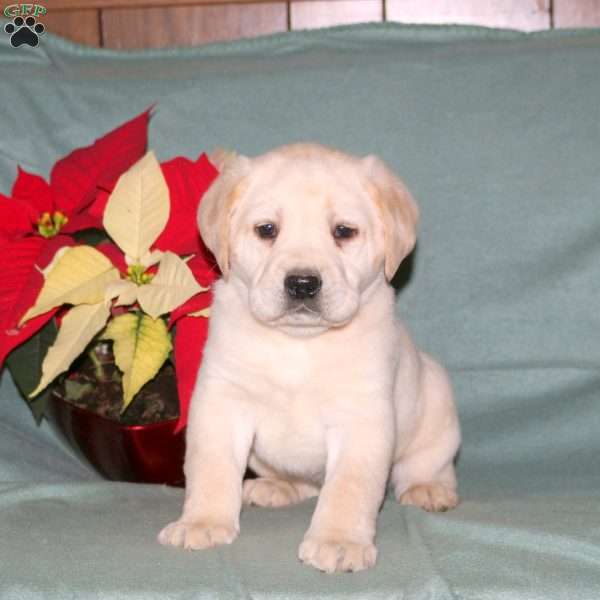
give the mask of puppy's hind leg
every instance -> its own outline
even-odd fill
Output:
[[[423,414],[419,429],[409,445],[396,457],[391,476],[396,498],[399,503],[418,506],[428,511],[443,511],[453,508],[458,505],[457,485],[454,462],[460,443],[460,430],[451,387],[446,371],[428,355],[422,354],[423,368],[422,374],[421,397],[423,404]]]
[[[453,465],[449,465],[445,471],[439,474],[439,479],[411,485],[407,490],[400,494],[396,493],[396,499],[400,504],[417,506],[431,512],[443,512],[456,507],[459,501],[456,486],[456,481]]]
[[[306,482],[294,481],[272,477],[257,477],[259,478],[245,480],[243,486],[243,500],[245,504],[251,504],[264,507],[281,507],[300,502],[307,498],[318,496],[319,488],[312,484]]]
[[[246,479],[243,484],[243,503],[247,505],[254,505],[264,507],[281,507],[301,502],[308,498],[318,496],[320,487],[312,483],[297,478],[289,477],[277,471],[258,457],[255,453],[251,452],[247,465],[258,475],[253,479]]]

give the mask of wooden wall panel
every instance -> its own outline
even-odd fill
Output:
[[[399,21],[409,23],[453,23],[483,25],[491,27],[511,28],[525,30],[541,30],[550,28],[550,0],[437,0],[433,1],[413,0],[386,0],[386,13],[388,21]]]
[[[182,46],[285,31],[289,28],[298,29],[383,20],[384,6],[387,20],[409,23],[458,23],[531,30],[567,27],[600,27],[600,0],[263,0],[225,0],[47,0],[48,13],[41,20],[48,30],[83,44],[128,49],[149,47]]]
[[[87,10],[57,11],[49,10],[47,14],[39,19],[46,27],[48,31],[67,38],[79,43],[94,46],[100,46],[101,41],[100,26],[100,18],[99,11],[94,9],[85,9]]]
[[[186,7],[135,9],[102,9],[102,35],[105,47],[124,49],[155,48],[178,45],[183,46],[255,36],[287,30],[287,6],[284,2],[274,3],[246,4],[238,5],[229,4]]]
[[[600,27],[600,0],[554,0],[553,4],[554,14],[554,27],[559,28],[584,27]]]
[[[383,5],[382,0],[313,0],[311,1],[292,1],[290,8],[290,19],[291,29],[304,29],[365,22],[377,22],[383,20]]]
[[[191,6],[232,3],[234,4],[247,3],[256,3],[257,0],[46,0],[46,2],[41,1],[51,10],[69,10],[85,8],[148,8],[153,7],[172,8],[182,6]]]

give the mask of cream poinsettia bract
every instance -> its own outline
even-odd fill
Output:
[[[114,242],[124,253],[129,269],[125,279],[106,256],[92,246],[79,246],[63,249],[43,272],[45,281],[34,306],[24,315],[22,322],[65,304],[73,306],[63,319],[56,341],[48,351],[42,366],[42,376],[38,386],[30,396],[37,395],[58,375],[66,370],[106,324],[111,314],[110,307],[114,300],[116,307],[138,304],[140,308],[112,319],[99,337],[113,340],[117,365],[123,373],[124,410],[143,385],[155,376],[171,351],[170,335],[161,316],[171,311],[205,288],[199,285],[185,261],[172,252],[151,251],[151,247],[166,226],[170,210],[169,191],[159,164],[153,153],[149,152],[120,177],[107,203],[104,213],[103,225]],[[158,264],[156,275],[147,273],[148,267]]]

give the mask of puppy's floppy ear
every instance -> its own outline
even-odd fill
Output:
[[[232,152],[227,152],[219,149],[210,155],[211,162],[219,169],[220,173],[202,199],[198,212],[198,225],[201,236],[205,244],[215,257],[225,280],[229,272],[229,233],[231,216],[235,202],[241,193],[241,185],[250,168],[250,159]]]
[[[403,259],[412,251],[416,241],[416,228],[419,216],[419,211],[416,203],[407,189],[401,181],[385,164],[382,160],[375,156],[370,155],[362,159],[362,166],[367,177],[369,190],[381,216],[384,228],[384,244],[385,250],[384,269],[387,280],[391,280]]]

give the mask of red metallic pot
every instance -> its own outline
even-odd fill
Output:
[[[86,460],[101,474],[111,480],[184,486],[183,466],[185,450],[185,431],[173,434],[178,420],[174,419],[147,425],[124,425],[87,410],[75,406],[64,400],[58,393],[54,392],[50,396],[45,414],[58,433]]]

